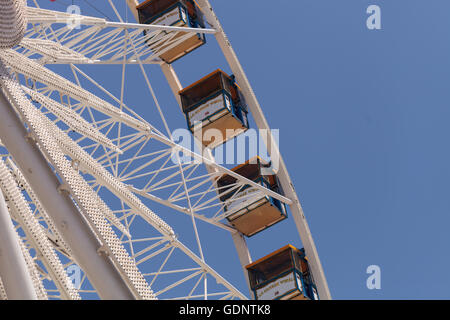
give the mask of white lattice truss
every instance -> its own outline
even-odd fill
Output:
[[[195,228],[195,218],[231,232],[236,232],[226,221],[225,203],[219,197],[250,185],[265,194],[290,205],[290,200],[211,161],[174,143],[144,65],[161,63],[159,56],[194,33],[215,33],[213,29],[199,29],[132,24],[122,22],[110,22],[99,18],[69,15],[65,13],[40,9],[35,1],[36,8],[28,8],[28,29],[23,40],[13,49],[0,50],[1,86],[63,185],[102,242],[106,245],[106,251],[136,296],[145,299],[163,298],[168,299],[220,299],[247,298],[205,262],[198,233],[196,232],[199,255],[180,242],[171,227],[150,209],[152,201],[191,217]],[[12,216],[29,256],[27,260],[39,298],[79,299],[83,295],[95,294],[85,273],[76,289],[64,269],[76,262],[72,259],[70,249],[64,242],[22,174],[5,148],[0,147],[0,185],[7,198]],[[124,73],[128,64],[138,64],[158,111],[166,127],[167,134],[162,133],[132,111],[134,107],[124,104]],[[122,64],[121,97],[116,97],[77,66],[85,64]],[[235,185],[226,191],[218,190],[214,181],[225,173],[238,179]],[[73,82],[47,68],[47,64],[68,64],[73,74]],[[81,86],[81,79],[86,80],[107,98],[103,99]],[[148,224],[147,233],[136,235],[135,224]],[[180,152],[196,160],[183,164],[176,155]],[[81,28],[70,29],[66,23],[69,18],[80,22]],[[0,281],[0,298],[6,298]],[[174,37],[180,32],[185,33],[181,38]],[[214,170],[206,171],[205,164]],[[179,294],[182,287],[185,294]]]

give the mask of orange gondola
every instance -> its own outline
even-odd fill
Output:
[[[186,116],[188,127],[193,133],[202,132],[201,139],[204,146],[215,147],[246,131],[249,127],[247,115],[247,107],[243,96],[240,89],[232,77],[231,77],[219,69],[199,80],[179,92],[181,99],[183,110]],[[214,139],[205,138],[208,129],[214,129],[219,131],[219,136],[213,133]]]
[[[138,14],[140,24],[151,24],[183,27],[200,28],[205,28],[203,17],[200,11],[192,0],[147,0],[136,7]],[[180,38],[186,36],[187,32],[179,32],[170,40],[160,40],[151,38],[146,41],[157,52],[163,52],[158,56],[167,63],[170,64],[197,48],[206,43],[206,39],[203,33],[189,33],[192,35],[173,46],[173,42],[180,40]]]
[[[237,179],[229,175],[224,175],[217,181],[217,185],[223,195],[221,199],[225,204],[225,211],[227,220],[239,231],[243,234],[249,237],[287,218],[287,213],[285,204],[278,200],[270,196],[265,195],[262,191],[248,185],[233,192],[226,192],[236,183]],[[275,174],[271,173],[270,164],[264,161],[259,157],[255,157],[231,170],[236,173],[265,187],[273,191],[283,195],[281,187]]]

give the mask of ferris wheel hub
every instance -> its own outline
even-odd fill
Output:
[[[0,0],[0,49],[12,48],[20,42],[24,36],[26,29],[27,25],[26,16],[26,0]]]

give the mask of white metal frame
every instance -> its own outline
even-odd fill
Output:
[[[278,174],[286,195],[282,196],[215,163],[209,149],[201,155],[175,144],[161,105],[152,86],[146,64],[160,65],[178,102],[181,85],[173,68],[158,57],[194,33],[213,34],[217,40],[243,92],[259,129],[269,128],[241,66],[208,1],[197,0],[212,29],[199,29],[136,24],[124,22],[112,0],[107,0],[120,22],[111,22],[96,17],[78,16],[38,8],[38,3],[34,0],[35,8],[28,8],[29,27],[22,42],[13,50],[2,50],[0,56],[14,76],[21,100],[9,95],[15,113],[19,115],[16,135],[0,134],[0,155],[16,181],[22,188],[23,198],[18,226],[23,232],[22,240],[27,247],[47,252],[47,256],[33,257],[42,264],[33,266],[40,274],[40,280],[49,279],[55,283],[55,289],[45,288],[49,298],[75,299],[84,294],[98,294],[102,297],[125,298],[233,299],[246,297],[206,263],[196,221],[200,220],[230,232],[243,267],[252,261],[244,237],[225,221],[224,204],[218,198],[225,193],[215,185],[216,179],[225,173],[238,179],[233,191],[248,185],[289,205],[311,264],[321,299],[331,298],[316,250],[297,196],[273,138],[269,135],[266,140],[273,159],[280,158],[281,167]],[[139,66],[150,96],[164,125],[164,134],[134,112],[132,107],[125,104],[125,73],[127,65]],[[196,254],[180,241],[170,226],[144,204],[146,198],[190,217],[197,245]],[[84,64],[116,64],[122,66],[120,97],[116,96],[81,69]],[[84,245],[91,248],[92,259],[98,263],[96,272],[82,256],[74,243],[82,227],[70,239],[66,222],[81,214],[92,235]],[[83,268],[83,278],[78,288],[63,287],[65,279],[61,273],[61,262],[63,268],[75,263]],[[70,81],[47,68],[51,64],[68,64],[74,80]],[[191,262],[169,270],[167,266],[181,254]],[[149,226],[147,235],[134,236],[134,225],[143,222]],[[29,150],[25,156],[13,148],[14,140],[22,140]],[[51,182],[44,193],[35,177],[28,172],[28,167],[44,181]],[[177,157],[171,162],[176,151],[195,159],[193,163],[184,163]],[[67,221],[55,215],[57,206],[66,207]],[[82,28],[70,29],[66,23],[68,18],[77,20]],[[102,200],[105,194],[119,201],[120,207]],[[28,226],[38,223],[43,229],[35,235]],[[83,88],[81,79],[87,81],[96,89],[92,92]],[[185,286],[185,295],[169,294]],[[113,289],[103,282],[112,281],[117,286]],[[33,147],[22,137],[27,133]],[[97,290],[86,289],[89,281]],[[136,0],[126,0],[132,9]],[[165,44],[163,51],[157,46],[162,40]],[[109,280],[100,276],[108,270]],[[106,294],[111,290],[118,294],[113,297]],[[179,276],[177,280],[164,280],[175,275]],[[180,32],[187,33],[183,37],[174,38]],[[58,256],[52,256],[50,245]],[[222,289],[212,286],[216,281]],[[18,126],[19,121],[27,126]]]

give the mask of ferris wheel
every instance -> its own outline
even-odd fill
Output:
[[[42,9],[39,1],[0,0],[0,156],[0,253],[0,299],[326,299],[331,299],[325,276],[304,214],[276,142],[242,67],[208,0],[102,0],[103,7],[108,6],[115,15],[109,19],[70,12]],[[204,250],[219,239],[201,237],[198,231],[199,222],[230,233],[251,294],[242,292],[206,260]],[[216,40],[233,74],[228,76],[220,67],[210,74],[198,74],[197,81],[184,88],[171,63]],[[214,149],[244,134],[251,128],[249,117],[260,131],[271,161],[255,157],[230,169],[218,163],[213,156]],[[298,249],[288,245],[253,262],[245,240],[285,219],[293,220],[305,249]],[[178,104],[176,111],[186,118],[186,130],[194,138],[197,150],[178,143],[168,120],[176,110],[168,112],[148,70],[149,65],[160,67]],[[137,114],[135,106],[126,104],[134,93],[127,90],[126,69],[132,66],[139,70],[153,109],[151,118]],[[167,217],[167,213],[188,218],[194,239],[187,245]],[[97,66],[118,70],[118,96],[104,84],[110,72],[87,73],[85,66]],[[267,284],[275,284],[281,278],[292,287],[281,293],[267,290]],[[119,7],[126,3],[130,17],[126,17]]]

